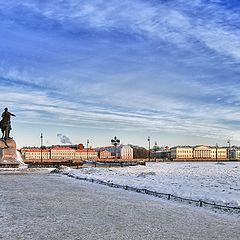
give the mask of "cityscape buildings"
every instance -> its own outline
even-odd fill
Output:
[[[192,146],[177,146],[170,149],[170,153],[171,159],[178,160],[226,160],[228,159],[228,149],[225,147],[216,147],[200,145],[201,146],[190,147]]]
[[[107,160],[115,158],[115,147],[111,147],[109,146],[100,148],[92,149],[85,149],[83,145],[79,144],[77,149],[74,147],[66,146],[54,147],[50,147],[42,149],[43,148],[23,148],[20,150],[23,157],[26,161],[34,160],[35,161],[39,160],[43,161],[48,160],[62,160],[60,161],[69,160],[81,161],[84,160],[96,160],[98,159],[103,160]],[[117,158],[125,160],[133,160],[133,149],[129,146],[124,146],[122,145],[117,148]]]
[[[56,146],[40,148],[33,147],[23,148],[20,150],[23,157],[26,161],[34,160],[35,161],[42,160],[40,161],[54,160],[65,161],[69,160],[80,161],[88,160],[101,161],[109,161],[110,159],[115,160],[119,159],[127,161],[135,159],[147,159],[149,155],[145,155],[135,154],[138,150],[137,146],[127,145],[121,145],[115,148],[115,146],[111,146],[92,148],[84,148],[83,143],[78,145]],[[151,161],[171,160],[174,161],[217,161],[236,160],[240,160],[240,149],[236,147],[221,147],[217,145],[215,146],[198,145],[196,146],[175,146],[171,148],[169,147],[162,147],[157,151],[153,147],[151,150]],[[139,149],[144,149],[143,147],[139,147]],[[146,148],[144,152],[148,152]],[[115,150],[117,156],[115,158]]]

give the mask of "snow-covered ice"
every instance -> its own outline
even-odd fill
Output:
[[[86,168],[70,170],[65,170],[75,176],[91,178],[111,182],[118,184],[147,189],[163,193],[172,194],[181,197],[191,198],[191,199],[232,206],[240,206],[240,162],[227,162],[217,163],[213,162],[209,163],[204,162],[198,163],[194,163],[149,163],[145,166],[139,166],[120,168],[121,167],[109,168]]]

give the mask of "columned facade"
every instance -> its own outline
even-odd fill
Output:
[[[192,147],[186,146],[180,146],[171,148],[171,158],[175,160],[185,161],[189,160],[204,160],[202,161],[208,160],[212,161],[217,160],[215,161],[222,160],[228,160],[227,149],[228,148],[220,147],[213,147],[201,145],[199,146]]]
[[[194,147],[193,150],[193,158],[196,159],[211,159],[211,151],[212,151],[210,147],[204,146],[196,146],[198,147]]]

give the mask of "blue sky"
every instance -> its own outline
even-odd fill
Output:
[[[93,146],[108,145],[112,137],[117,135],[124,144],[130,143],[147,146],[147,135],[151,136],[152,142],[157,141],[159,145],[210,144],[226,145],[228,138],[235,144],[240,144],[240,83],[239,79],[240,67],[240,1],[206,0],[185,1],[181,0],[147,0],[106,0],[51,0],[47,1],[39,0],[0,1],[0,97],[2,110],[6,105],[17,117],[13,119],[13,135],[20,147],[26,145],[39,145],[41,131],[44,135],[44,144],[48,145],[60,143],[57,134],[65,135],[74,143],[86,142],[87,137]]]

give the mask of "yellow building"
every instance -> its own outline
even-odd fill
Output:
[[[178,147],[174,147],[170,149],[171,154],[171,158],[174,159],[179,160],[177,159],[182,160],[193,159],[193,148],[189,146],[176,146]]]
[[[50,158],[53,159],[60,159],[64,160],[62,159],[70,160],[75,159],[75,152],[76,150],[72,148],[66,147],[55,147],[50,149]]]
[[[211,147],[212,151],[211,149],[211,159],[214,160],[228,160],[228,149],[223,147],[217,147],[219,148],[213,147]]]
[[[212,161],[217,160],[215,161],[222,160],[228,160],[227,149],[228,148],[220,147],[213,147],[201,145],[199,146],[192,147],[186,146],[180,146],[171,148],[171,158],[175,160],[208,160]]]
[[[42,149],[24,149],[21,152],[25,160],[41,160],[39,159],[46,160],[59,160],[63,161],[68,160],[80,160],[93,159],[97,159],[98,157],[98,152],[94,150],[90,149],[86,150],[87,149],[80,150],[76,150],[72,148],[68,147],[53,147],[55,148],[46,149],[40,150]]]
[[[45,160],[50,158],[50,150],[43,149],[41,152],[41,149],[27,149],[22,152],[23,156],[24,159],[27,160],[41,160],[41,159]]]

